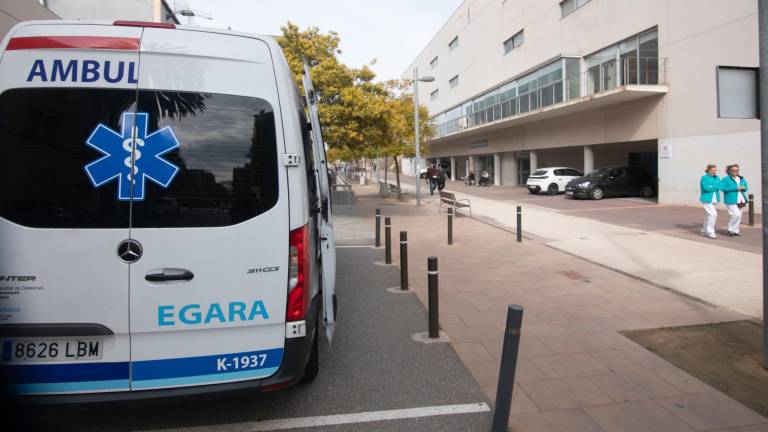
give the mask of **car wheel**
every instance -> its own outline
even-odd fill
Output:
[[[528,191],[530,194],[536,194],[537,192],[536,190],[532,189],[529,188]]]
[[[653,196],[654,192],[654,188],[652,186],[648,185],[644,186],[641,190],[641,196],[645,198],[649,198]]]
[[[316,328],[314,339],[312,343],[312,350],[308,361],[305,367],[304,374],[298,384],[307,384],[313,382],[317,376],[319,371],[319,333],[320,335],[319,316],[320,312],[318,312],[318,324]]]
[[[590,198],[593,200],[600,200],[604,198],[604,192],[602,188],[600,187],[594,187],[590,192]]]
[[[554,184],[550,184],[547,189],[547,193],[550,195],[556,195],[559,191],[558,185],[553,183]]]

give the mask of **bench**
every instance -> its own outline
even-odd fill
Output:
[[[392,183],[385,182],[380,179],[378,183],[379,185],[379,192],[381,196],[393,195],[398,196],[399,189],[396,184]],[[401,194],[405,194],[402,191]]]
[[[470,213],[470,217],[472,217],[472,212],[470,203],[469,199],[456,199],[455,194],[450,192],[440,191],[440,203],[438,209],[439,212],[443,204],[453,208],[455,214],[459,208],[468,208]]]

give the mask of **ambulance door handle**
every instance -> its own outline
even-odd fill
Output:
[[[194,275],[191,271],[187,270],[183,270],[180,272],[175,272],[167,273],[163,272],[155,273],[150,273],[145,276],[145,280],[151,282],[183,281],[188,281],[193,279]]]

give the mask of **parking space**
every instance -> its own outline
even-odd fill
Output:
[[[429,430],[453,431],[488,430],[490,415],[484,394],[449,344],[423,344],[412,340],[411,336],[426,329],[426,311],[414,295],[397,295],[386,292],[387,287],[398,285],[399,275],[395,268],[378,266],[372,263],[383,260],[383,251],[359,246],[360,240],[341,243],[338,252],[338,281],[339,315],[332,349],[321,340],[321,369],[315,383],[277,392],[262,394],[230,394],[202,399],[165,400],[78,407],[35,407],[27,412],[28,430],[77,430],[88,431],[169,430],[261,431],[266,430],[367,431]]]

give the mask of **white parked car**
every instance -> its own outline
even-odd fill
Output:
[[[544,191],[551,195],[564,192],[566,186],[571,180],[583,176],[582,172],[573,168],[565,167],[550,167],[546,168],[540,168],[528,177],[527,184],[528,191],[532,194],[537,194]]]

